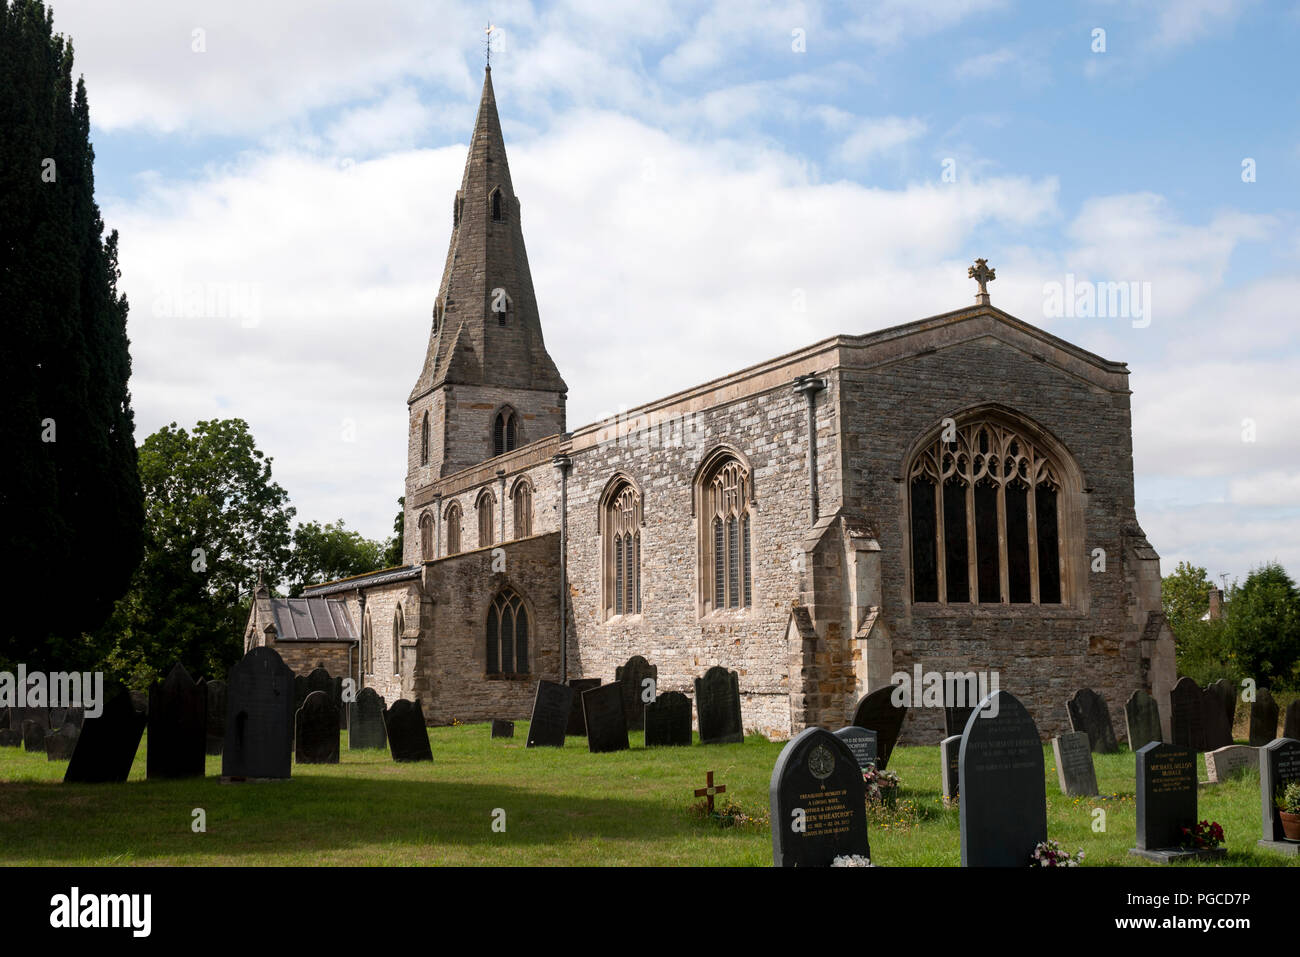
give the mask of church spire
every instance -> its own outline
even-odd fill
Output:
[[[485,74],[478,112],[461,183],[454,200],[452,232],[444,272],[434,306],[432,328],[424,367],[411,396],[412,403],[442,385],[475,385],[558,392],[568,389],[545,349],[520,221],[520,203],[513,190],[489,66]]]

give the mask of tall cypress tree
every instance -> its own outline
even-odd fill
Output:
[[[129,388],[130,360],[126,333],[127,301],[117,290],[117,233],[104,237],[104,225],[95,201],[88,101],[83,80],[73,81],[72,42],[54,33],[53,16],[41,0],[0,0],[0,326],[6,359],[0,378],[0,521],[12,612],[0,617],[0,661],[48,667],[88,666],[103,652],[82,638],[100,626],[126,589],[141,554],[143,503],[136,462]]]

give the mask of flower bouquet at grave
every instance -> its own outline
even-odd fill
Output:
[[[1084,850],[1079,850],[1074,856],[1064,851],[1060,843],[1055,840],[1046,840],[1037,845],[1031,857],[1031,865],[1041,867],[1072,867],[1079,866],[1084,858]]]
[[[1192,827],[1185,827],[1181,829],[1183,847],[1198,850],[1218,848],[1225,840],[1223,829],[1218,823],[1204,820]]]
[[[1300,840],[1300,781],[1292,781],[1287,786],[1281,797],[1276,801],[1285,837],[1289,840]]]
[[[900,780],[896,772],[888,770],[880,770],[873,764],[869,764],[862,772],[866,791],[867,803],[882,805],[889,807],[895,806],[900,785]]]

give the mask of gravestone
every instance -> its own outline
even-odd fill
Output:
[[[172,779],[205,776],[207,734],[207,692],[204,682],[196,684],[182,665],[177,662],[169,672],[165,681],[155,685],[150,689],[146,765],[148,779]]]
[[[876,731],[878,736],[878,768],[885,770],[899,735],[907,710],[905,705],[895,706],[892,700],[895,686],[887,685],[863,697],[856,707],[853,721],[854,725]]]
[[[133,708],[139,713],[147,717],[149,698],[148,692],[144,691],[131,691],[130,694]]]
[[[44,707],[14,707],[11,713],[11,727],[21,733],[26,722],[31,721],[40,728],[43,732],[52,730],[49,718],[49,709]]]
[[[1093,796],[1099,794],[1093,761],[1090,736],[1085,732],[1077,731],[1052,738],[1053,750],[1058,776],[1058,782],[1062,794],[1069,796]]]
[[[655,684],[657,680],[657,666],[652,665],[641,655],[633,655],[624,666],[616,668],[615,680],[621,686],[628,730],[642,730],[644,726],[644,708],[654,698]],[[645,685],[648,680],[651,684]]]
[[[1118,747],[1108,707],[1103,696],[1089,689],[1079,689],[1067,702],[1067,711],[1071,727],[1074,732],[1083,732],[1087,734],[1092,752],[1106,754],[1117,753]]]
[[[569,686],[541,679],[537,685],[526,744],[527,748],[543,746],[562,747],[574,703],[575,689]]]
[[[294,700],[293,709],[293,713],[296,717],[297,712],[301,709],[310,690],[308,683],[307,676],[295,674],[293,681]]]
[[[874,766],[877,762],[878,752],[878,737],[877,732],[851,725],[834,732],[849,748],[862,771],[870,765]]]
[[[64,778],[65,783],[86,783],[125,782],[130,774],[137,750],[146,725],[146,716],[135,708],[131,693],[118,686],[114,688],[105,687],[101,715],[85,720]]]
[[[1233,743],[1232,730],[1235,716],[1236,694],[1236,687],[1226,679],[1219,679],[1204,690],[1203,695],[1205,738],[1205,750],[1215,750]]]
[[[385,723],[386,701],[373,688],[365,687],[357,695],[355,701],[349,704],[350,715],[348,722],[349,749],[387,749],[388,739]]]
[[[1276,800],[1282,796],[1288,784],[1300,780],[1300,740],[1281,738],[1270,742],[1260,749],[1260,779],[1261,789],[1262,835],[1260,845],[1295,855],[1300,855],[1300,842],[1286,840]]]
[[[46,736],[50,731],[38,721],[29,718],[24,720],[22,724],[22,733],[24,750],[29,753],[44,753]]]
[[[1269,689],[1259,689],[1255,700],[1250,707],[1249,739],[1250,745],[1257,748],[1266,744],[1277,736],[1279,708]]]
[[[6,728],[0,730],[0,747],[22,747],[23,743],[22,734],[20,730]]]
[[[251,649],[229,672],[227,682],[227,722],[222,758],[222,776],[234,779],[290,778],[292,765],[295,688],[293,672],[273,648],[263,646]]]
[[[343,677],[336,677],[332,679],[333,688],[332,696],[339,713],[339,731],[347,730],[348,717],[350,709],[347,702],[343,700]]]
[[[944,707],[945,737],[961,735],[970,716],[981,697],[978,691],[978,679],[975,672],[963,673],[958,672],[945,675],[943,687]]]
[[[602,681],[598,678],[582,678],[580,679],[572,679],[567,683],[574,691],[571,710],[565,732],[567,736],[586,736],[586,728],[582,704],[582,694],[589,689],[600,687]]]
[[[628,750],[629,746],[625,707],[625,698],[621,684],[616,682],[583,692],[582,699],[589,751],[595,753]]]
[[[1007,691],[996,691],[985,698],[969,719],[960,743],[959,770],[961,856],[962,866],[1027,867],[1037,845],[1048,838],[1043,753],[1037,725],[1019,700]]]
[[[206,735],[205,748],[207,755],[218,755],[223,754],[227,713],[227,683],[222,680],[214,680],[206,683],[207,705]]]
[[[308,694],[318,691],[324,693],[332,699],[334,687],[334,682],[325,667],[317,667],[310,672],[307,677],[307,686]]]
[[[1300,698],[1296,698],[1288,706],[1285,715],[1284,727],[1282,737],[1300,740]]]
[[[694,680],[700,742],[706,744],[743,742],[742,715],[737,673],[717,665],[707,670],[704,676]]]
[[[1222,783],[1235,774],[1249,771],[1258,776],[1259,770],[1259,748],[1240,745],[1230,745],[1204,754],[1209,783]]]
[[[80,706],[66,708],[62,710],[59,723],[51,723],[51,730],[58,730],[66,725],[70,725],[79,733],[85,719],[84,712],[84,708]]]
[[[870,856],[865,805],[865,784],[857,761],[847,745],[835,735],[821,728],[808,728],[798,734],[781,751],[772,774],[769,791],[773,862],[778,867],[829,866],[838,855]]]
[[[645,709],[645,747],[666,746],[689,746],[693,743],[692,734],[692,703],[690,698],[683,693],[670,691],[659,694]]]
[[[383,715],[390,752],[395,762],[433,761],[429,738],[420,700],[398,699]]]
[[[57,731],[47,732],[45,742],[45,750],[48,760],[70,761],[79,736],[78,728],[73,724],[65,722]]]
[[[491,738],[495,739],[498,738],[513,739],[514,735],[514,722],[509,720],[493,719],[491,726]]]
[[[339,764],[339,734],[337,709],[332,699],[332,682],[325,689],[310,692],[296,716],[295,749],[297,764]]]
[[[959,759],[961,735],[954,735],[944,738],[940,743],[941,757],[941,765],[943,796],[946,802],[958,798],[960,792],[959,783]]]
[[[1170,694],[1171,744],[1177,747],[1188,748],[1195,751],[1205,751],[1204,709],[1202,691],[1191,677],[1182,677],[1175,685]]]
[[[1143,689],[1133,691],[1125,705],[1126,733],[1130,750],[1135,752],[1144,745],[1153,741],[1163,742],[1163,735],[1158,701]]]
[[[1182,848],[1182,829],[1197,825],[1197,756],[1194,749],[1152,742],[1139,749],[1136,758],[1136,789],[1137,845],[1129,853],[1162,863],[1186,857],[1221,856],[1222,848],[1216,853]]]
[[[0,731],[7,730],[10,728],[10,712],[13,710],[12,707],[0,708]]]

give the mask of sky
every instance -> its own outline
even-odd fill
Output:
[[[1137,516],[1168,572],[1184,559],[1230,581],[1273,559],[1300,576],[1300,132],[1300,4],[1235,0],[1140,0],[1050,4],[984,0],[882,0],[849,4],[584,0],[551,4],[206,0],[52,0],[56,30],[71,37],[90,100],[98,199],[108,228],[120,230],[120,287],[129,296],[137,443],[166,423],[243,417],[304,522],[342,520],[373,539],[389,536],[406,469],[407,396],[419,373],[483,75],[485,24],[493,23],[492,75],[547,345],[569,386],[570,429],[839,333],[859,334],[970,305],[975,289],[965,269],[978,256],[995,266],[994,305],[1130,369]]]

